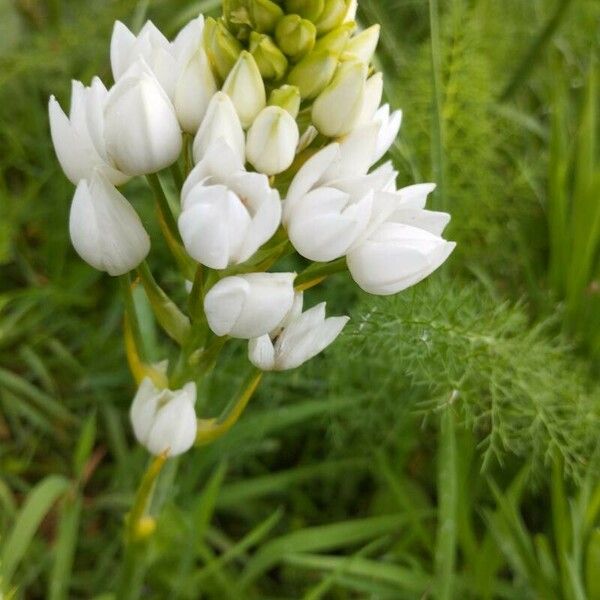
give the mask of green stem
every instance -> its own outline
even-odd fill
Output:
[[[303,291],[312,288],[320,283],[329,276],[336,273],[344,271],[347,269],[347,265],[345,257],[328,263],[314,263],[297,276],[294,284],[296,289]]]
[[[438,0],[429,0],[432,80],[433,94],[432,113],[432,162],[435,180],[438,186],[441,210],[445,210],[447,206],[445,183],[444,144],[444,128],[442,112],[443,101],[442,58],[440,39],[439,10]]]
[[[137,347],[137,352],[143,362],[146,358],[146,354],[143,339],[131,288],[131,277],[129,273],[119,277],[119,282],[124,303],[125,310],[135,343]]]
[[[190,317],[193,322],[197,321],[201,315],[203,297],[204,295],[204,269],[203,265],[198,265],[189,298],[188,304]]]
[[[180,241],[179,233],[176,221],[165,193],[157,174],[150,174],[146,176],[149,184],[153,192],[161,215],[174,239]]]
[[[180,167],[178,162],[175,162],[170,168],[171,174],[175,185],[177,190],[181,191],[183,184],[183,175]]]

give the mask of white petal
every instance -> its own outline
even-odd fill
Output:
[[[402,122],[402,111],[398,110],[393,113],[388,117],[385,117],[386,112],[380,110],[375,117],[375,121],[381,123],[381,128],[379,134],[375,153],[372,164],[376,163],[386,154],[397,138]],[[387,110],[389,114],[389,108],[386,104]]]
[[[136,37],[121,21],[116,21],[113,28],[110,46],[110,57],[113,77],[116,82],[127,70],[131,64],[131,51],[136,41]]]
[[[440,237],[451,219],[450,215],[446,213],[440,212],[416,209],[399,209],[394,212],[390,218],[391,222],[401,223],[422,229]]]
[[[136,439],[143,444],[147,442],[149,434],[153,424],[154,418],[158,405],[159,396],[161,392],[157,389],[149,378],[145,378],[140,385],[132,403],[130,410],[130,418]]]
[[[436,184],[430,183],[421,183],[402,188],[398,192],[400,199],[398,204],[398,208],[405,208],[422,209],[425,207],[428,197],[436,188]]]
[[[264,371],[270,371],[274,369],[275,365],[275,352],[273,344],[269,335],[265,335],[258,338],[251,339],[249,342],[248,351],[248,357],[251,363],[258,368]]]

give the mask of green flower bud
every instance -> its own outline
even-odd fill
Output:
[[[315,46],[315,51],[329,51],[339,57],[347,47],[351,37],[351,35],[355,28],[355,24],[352,22],[341,25],[318,40]]]
[[[323,10],[315,22],[318,34],[322,35],[329,32],[343,23],[350,5],[350,0],[325,0],[325,5]]]
[[[205,23],[204,32],[204,46],[212,66],[221,78],[225,79],[233,67],[237,60],[242,49],[240,42],[228,31],[223,21],[217,21],[212,18],[208,18]]]
[[[287,82],[298,87],[303,99],[312,99],[319,95],[329,83],[333,77],[338,64],[338,60],[335,54],[327,51],[313,51],[293,67],[288,76]]]
[[[285,109],[295,120],[299,112],[301,101],[300,91],[297,86],[289,85],[285,85],[273,90],[269,98],[268,104],[271,106],[278,106]]]
[[[247,39],[250,30],[252,26],[246,0],[223,0],[223,17],[228,30],[238,39]]]
[[[287,59],[271,38],[267,35],[252,32],[250,38],[250,52],[255,59],[262,77],[267,80],[277,80],[284,76],[287,70],[288,64]]]
[[[360,61],[368,65],[370,63],[378,44],[380,32],[380,25],[377,24],[363,31],[349,40],[344,52],[344,55]]]
[[[368,69],[365,64],[357,61],[349,61],[341,64],[332,81],[314,102],[312,110],[312,119],[315,126],[321,133],[329,137],[340,137],[350,132],[357,123],[362,111]]]
[[[262,77],[254,57],[248,51],[243,51],[235,65],[229,74],[221,90],[230,97],[242,124],[245,129],[250,126],[258,114],[266,105],[266,92]]]
[[[299,60],[314,49],[317,34],[315,26],[311,21],[304,19],[299,15],[288,15],[281,19],[277,25],[275,33],[276,41],[281,50],[294,61]]]
[[[297,14],[306,19],[314,22],[320,17],[325,7],[325,0],[286,0],[286,12],[289,14]]]
[[[254,30],[260,33],[270,33],[274,30],[277,23],[284,15],[283,11],[280,6],[270,0],[249,0],[249,11],[251,20]]]

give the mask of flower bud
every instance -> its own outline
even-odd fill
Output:
[[[258,338],[250,340],[248,353],[250,362],[263,371],[281,371],[293,369],[303,364],[320,353],[336,339],[349,320],[349,317],[340,317],[326,318],[326,304],[323,303],[305,312],[287,319],[283,331],[276,331]],[[303,304],[300,300],[300,312]]]
[[[221,90],[230,97],[243,127],[246,128],[250,126],[259,112],[266,106],[266,95],[264,83],[254,57],[248,51],[243,51],[235,65],[229,74]]]
[[[351,22],[356,21],[356,17],[358,8],[358,0],[350,0],[346,14],[344,18],[344,22]]]
[[[279,5],[269,0],[249,0],[249,12],[252,25],[254,30],[260,33],[269,33],[273,32],[277,23],[284,15],[283,11]]]
[[[180,154],[182,146],[182,135],[172,103],[156,79],[147,69],[144,62],[135,64],[111,89],[105,109],[105,140],[108,153],[121,171],[131,175],[142,175],[157,172],[174,163]]]
[[[93,267],[114,276],[122,275],[136,268],[146,257],[150,249],[150,240],[136,212],[127,200],[97,169],[89,180],[83,179],[78,184],[71,207],[69,223],[70,236],[74,247],[80,257]]]
[[[334,29],[343,23],[350,5],[350,0],[325,0],[323,10],[315,22],[318,35],[323,35]]]
[[[268,103],[271,106],[278,106],[286,110],[295,119],[299,112],[301,101],[300,90],[295,86],[289,85],[285,85],[273,90],[270,95]]]
[[[286,0],[286,13],[299,14],[302,18],[315,22],[323,12],[325,5],[325,0]]]
[[[112,160],[107,154],[104,136],[104,109],[108,95],[106,88],[99,78],[94,78],[91,87],[86,87],[79,81],[72,81],[71,108],[69,118],[52,95],[48,105],[51,135],[56,154],[63,171],[70,181],[76,185],[81,179],[90,178],[95,168],[100,170],[107,179],[116,186],[124,183],[130,178],[115,167]]]
[[[354,280],[367,293],[378,295],[392,295],[413,286],[427,277],[443,264],[455,247],[455,243],[446,241],[442,238],[423,229],[400,223],[386,222],[363,243],[354,248],[347,256],[348,268]]]
[[[266,242],[273,236],[279,226],[281,218],[281,204],[278,192],[270,188],[268,178],[264,175],[244,172],[242,164],[234,171],[222,170],[223,163],[236,164],[227,154],[229,149],[216,146],[203,162],[198,164],[188,178],[182,192],[182,212],[179,218],[179,230],[187,251],[195,260],[213,269],[224,269],[231,265],[244,263]]]
[[[336,55],[327,51],[315,51],[306,56],[292,68],[286,82],[299,88],[301,95],[303,99],[314,99],[325,89],[334,76],[338,63]]]
[[[160,455],[167,451],[170,457],[177,456],[189,450],[195,442],[197,430],[197,421],[195,412],[196,392],[196,383],[188,383],[181,390],[158,389],[148,377],[142,381],[131,406],[130,417],[136,439],[154,455]]]
[[[295,119],[284,109],[277,106],[269,106],[260,113],[252,125],[247,136],[246,155],[247,159],[257,171],[269,175],[274,175],[285,171],[293,162],[299,139],[299,131]]]
[[[322,134],[331,137],[340,137],[350,132],[354,127],[360,117],[363,101],[367,70],[366,64],[357,62],[349,62],[341,64],[331,83],[319,96],[313,104],[312,113],[313,123]]]
[[[252,32],[250,35],[250,51],[258,66],[262,78],[266,80],[278,80],[285,74],[288,64],[287,58],[285,56],[269,36]]]
[[[317,34],[314,24],[310,21],[296,14],[290,14],[282,18],[278,23],[275,32],[276,41],[280,49],[295,62],[299,60],[314,49]]]
[[[355,28],[355,23],[349,23],[347,24],[343,24],[333,30],[319,39],[315,46],[315,51],[329,51],[339,57],[347,46],[352,33]]]
[[[204,303],[205,313],[211,330],[218,336],[228,335],[235,338],[246,339],[261,337],[278,327],[293,306],[295,273],[254,273],[240,276],[226,277],[213,286],[206,295]]]
[[[367,124],[372,122],[378,110],[381,103],[383,92],[383,76],[381,72],[378,72],[371,76],[366,82],[365,89],[361,111],[357,124]]]
[[[195,134],[199,128],[211,99],[217,91],[216,83],[205,51],[200,47],[182,67],[180,76],[175,91],[174,104],[180,124],[187,133]]]
[[[204,29],[204,46],[210,61],[217,74],[224,80],[227,76],[235,64],[242,50],[240,42],[230,33],[225,25],[221,20],[217,21],[212,18],[207,18]]]
[[[378,44],[380,33],[380,25],[376,24],[350,39],[345,49],[345,54],[352,58],[368,65],[372,59]]]
[[[217,92],[210,101],[206,114],[194,140],[193,149],[194,159],[197,164],[204,156],[210,146],[219,140],[223,140],[233,151],[243,165],[245,154],[245,143],[244,134],[240,120],[233,104],[229,96],[222,92]]]
[[[172,51],[171,45],[167,39],[150,20],[146,22],[136,37],[122,22],[116,21],[113,30],[110,47],[111,66],[115,82],[125,75],[129,68],[141,59],[143,59],[171,100],[174,94],[177,75],[176,61]]]

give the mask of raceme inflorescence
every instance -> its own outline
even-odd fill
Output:
[[[450,216],[424,209],[433,184],[419,184],[397,189],[394,166],[382,160],[399,133],[402,113],[382,104],[383,77],[371,64],[379,36],[379,25],[362,30],[356,25],[356,0],[227,0],[220,19],[196,17],[171,42],[148,20],[137,36],[119,21],[114,26],[109,55],[115,83],[109,90],[97,76],[88,87],[74,80],[68,117],[53,96],[49,103],[51,133],[59,163],[76,188],[71,208],[69,227],[74,250],[92,267],[121,278],[125,304],[125,345],[130,366],[139,386],[130,414],[135,436],[153,455],[173,456],[220,438],[237,421],[258,385],[263,372],[294,369],[323,351],[344,330],[348,317],[327,317],[325,302],[305,310],[302,294],[334,273],[347,269],[360,288],[373,295],[392,295],[414,285],[439,268],[455,247],[441,237]],[[156,201],[159,228],[189,294],[185,310],[158,285],[146,261],[152,242],[137,212],[118,188],[136,176],[145,176]],[[215,367],[221,351],[230,338],[248,340],[248,359],[255,368],[229,410],[217,418],[197,418],[195,406],[199,382]],[[131,288],[142,285],[159,324],[178,349],[169,360],[156,365],[147,360]],[[309,265],[299,273],[281,272],[281,261],[296,253]],[[174,183],[178,197],[168,194]]]

